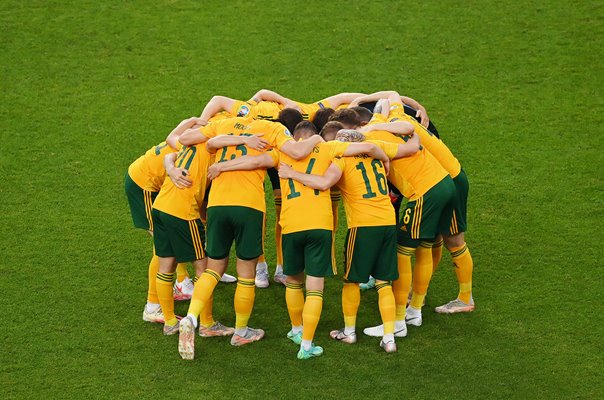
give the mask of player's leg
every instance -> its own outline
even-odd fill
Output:
[[[307,359],[313,357],[319,356],[323,354],[323,348],[314,344],[313,340],[321,315],[323,303],[324,277],[335,275],[336,271],[333,261],[332,247],[333,231],[322,229],[315,229],[303,232],[304,236],[303,252],[303,257],[306,274],[306,298],[302,315],[303,326],[301,346],[297,356],[300,359]]]
[[[179,337],[179,353],[183,359],[194,359],[194,351],[195,330],[198,325],[198,316],[204,312],[205,307],[211,307],[215,287],[220,282],[221,276],[227,268],[229,251],[234,237],[231,220],[225,207],[218,206],[208,208],[207,239],[207,266],[196,282],[187,315],[181,322],[181,331]]]
[[[413,270],[412,285],[412,297],[406,312],[406,322],[411,325],[420,326],[422,322],[421,310],[423,306],[428,287],[431,280],[433,267],[432,260],[432,246],[433,242],[429,241],[421,241],[415,252],[416,260]]]
[[[189,274],[186,263],[178,263],[176,267],[176,278],[174,284],[174,300],[179,301],[189,300],[192,295],[194,283]]]
[[[469,189],[469,184],[465,173],[462,169],[459,175],[453,179],[456,189],[455,207],[453,213],[453,217],[447,231],[443,236],[445,241],[445,245],[450,252],[454,263],[459,286],[459,292],[456,299],[442,306],[436,307],[436,312],[443,313],[472,312],[475,308],[472,289],[473,261],[470,252],[466,243],[464,233],[467,228],[467,201]]]
[[[356,343],[356,320],[359,304],[360,306],[360,293],[359,282],[367,282],[373,263],[372,259],[374,254],[363,247],[363,227],[354,227],[348,229],[347,235],[345,240],[344,263],[344,283],[342,291],[342,309],[344,317],[344,328],[339,330],[334,330],[330,332],[330,336],[334,339],[351,344]]]
[[[153,245],[153,255],[148,268],[148,289],[147,302],[144,309],[143,316],[143,320],[149,322],[164,323],[164,316],[162,312],[157,293],[156,284],[156,276],[159,270],[159,259],[155,252],[155,248]]]
[[[283,271],[283,262],[284,264],[283,255],[282,232],[280,223],[281,203],[281,197],[280,190],[276,190],[275,193],[279,192],[278,196],[280,197],[275,197],[275,235],[276,257],[276,264],[274,278],[275,282],[282,284],[285,284],[285,279],[286,277]]]
[[[421,240],[420,245],[416,251],[416,262],[413,272],[413,293],[406,315],[407,324],[420,326],[422,322],[421,310],[432,275],[433,269],[432,246],[436,237],[451,220],[455,191],[455,185],[450,177],[446,176],[419,199],[414,215],[415,225],[411,227],[411,238]]]
[[[438,235],[432,247],[433,270],[433,273],[435,273],[442,258],[442,250],[444,242],[443,240],[443,236],[442,235]]]
[[[283,235],[283,241],[284,263],[286,279],[286,289],[285,294],[286,304],[292,327],[287,334],[287,338],[293,341],[295,344],[300,345],[302,338],[302,330],[303,326],[302,315],[304,307],[304,294],[303,290],[304,284],[304,232],[295,232]]]
[[[396,345],[394,337],[395,328],[396,306],[394,296],[390,282],[399,278],[398,274],[396,250],[397,244],[397,230],[395,225],[366,228],[369,236],[363,249],[367,249],[370,245],[378,250],[374,261],[371,273],[376,279],[376,289],[378,293],[378,303],[384,331],[380,346],[388,353],[396,352]]]
[[[266,228],[266,218],[264,218],[262,225],[261,237],[262,247],[262,254],[258,258],[255,275],[255,286],[259,288],[267,288],[269,285],[269,279],[268,264],[267,264],[264,252],[264,247]]]
[[[155,227],[154,236],[154,245],[156,253],[158,257],[158,271],[155,278],[157,297],[164,316],[164,335],[175,334],[178,330],[178,321],[174,313],[173,286],[174,276],[174,272],[176,265],[176,252],[172,245],[171,236],[175,228],[173,218],[169,215],[153,209],[151,213]]]
[[[132,180],[128,173],[125,174],[125,192],[127,197],[133,223],[136,228],[145,230],[153,237],[153,223],[151,211],[153,201],[158,193],[149,192],[142,189]],[[164,317],[157,297],[156,282],[156,276],[159,269],[159,260],[155,252],[155,248],[153,248],[153,254],[148,267],[148,291],[147,302],[144,308],[143,315],[143,320],[149,322],[164,323]]]
[[[302,314],[303,328],[300,346],[297,356],[300,359],[307,359],[313,357],[319,356],[323,354],[323,348],[319,346],[314,345],[313,340],[322,312],[323,302],[324,277],[318,277],[307,275],[306,280],[306,297]]]
[[[255,283],[256,267],[258,258],[263,252],[262,234],[265,217],[264,212],[246,207],[228,207],[233,224],[236,248],[238,280],[234,302],[236,317],[235,331],[230,343],[235,346],[244,345],[261,339],[265,335],[263,330],[248,327],[248,322],[252,312],[255,298]]]

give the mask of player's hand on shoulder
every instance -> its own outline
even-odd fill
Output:
[[[245,137],[244,141],[246,146],[253,149],[260,151],[262,151],[266,150],[270,142],[260,137],[264,135],[261,132],[261,134],[250,136]]]

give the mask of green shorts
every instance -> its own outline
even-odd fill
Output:
[[[388,281],[396,280],[398,276],[396,248],[397,242],[396,234],[397,230],[395,225],[383,226],[359,227],[349,228],[347,234],[345,242],[344,261],[345,270],[344,277],[347,281],[362,283],[367,281],[370,275],[379,280]]]
[[[153,232],[153,224],[151,214],[152,205],[159,192],[152,192],[144,190],[137,185],[126,172],[125,181],[125,191],[127,196],[133,222],[135,227]]]
[[[453,179],[456,189],[456,194],[455,205],[451,222],[449,229],[449,234],[454,235],[461,232],[465,232],[467,229],[467,202],[469,190],[469,183],[465,171],[462,169],[458,175]]]
[[[184,262],[188,262],[201,259],[205,257],[204,247],[205,237],[205,232],[201,219],[191,220],[184,220],[158,210],[152,209],[152,216],[155,228],[153,237],[156,255],[160,257],[175,257],[178,263]]]
[[[432,241],[441,233],[448,233],[451,223],[455,202],[456,191],[454,182],[450,176],[447,176],[422,196],[414,201],[409,201],[406,206],[399,224],[398,235],[397,241],[399,245],[409,247],[416,248],[422,240],[428,241]]]
[[[263,233],[263,229],[264,213],[258,210],[252,208],[240,206],[213,206],[208,208],[207,213],[207,243],[206,250],[209,257],[215,259],[223,259],[228,257],[233,241],[235,241],[236,250],[236,254],[239,259],[246,260],[251,260],[256,258],[263,254],[263,245],[262,241]]]
[[[333,260],[332,245],[333,234],[331,230],[319,229],[311,229],[282,235],[282,239],[283,259],[284,263],[283,270],[285,275],[292,276],[304,272],[308,275],[316,277],[325,277],[334,275],[336,272]]]

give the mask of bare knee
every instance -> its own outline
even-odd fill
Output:
[[[451,236],[444,236],[443,238],[445,246],[450,250],[452,248],[457,248],[463,246],[465,242],[464,234],[465,233],[461,232]]]
[[[173,257],[158,257],[159,262],[159,266],[158,271],[161,273],[172,273],[175,271],[176,267],[176,259]]]
[[[250,260],[245,260],[237,258],[237,273],[240,278],[249,279],[254,279],[256,272],[256,266],[258,258]]]
[[[306,289],[308,290],[323,291],[324,287],[324,278],[322,277],[316,277],[308,275],[306,278]]]

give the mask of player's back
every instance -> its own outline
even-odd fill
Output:
[[[291,179],[281,179],[282,203],[280,222],[283,234],[313,229],[333,230],[333,216],[330,190],[321,191],[313,189]],[[323,142],[316,145],[310,155],[301,160],[297,161],[283,153],[279,153],[279,161],[291,166],[296,171],[308,174],[323,175],[331,164],[334,154],[334,147],[343,143]]]
[[[253,208],[265,212],[264,181],[266,171],[262,169],[248,171],[236,171],[224,172],[213,181],[208,201],[208,207],[217,206],[241,206]],[[289,140],[293,140],[288,130],[281,124],[268,121],[240,117],[215,122],[201,129],[202,134],[210,138],[221,135],[249,136],[263,134],[262,138],[268,142],[270,147],[279,147]],[[247,155],[257,155],[261,152],[242,145],[224,147],[216,153],[216,162],[223,162]]]
[[[404,197],[411,198],[415,198],[423,195],[431,188],[445,177],[448,173],[440,164],[433,155],[420,145],[420,150],[412,155],[395,160],[396,173],[406,180],[412,186],[413,193],[410,188],[405,189]],[[374,140],[382,140],[388,142],[405,142],[408,137],[400,138],[387,131],[381,131],[371,131],[366,133],[366,138]]]
[[[155,200],[153,207],[158,210],[185,220],[192,220],[200,217],[199,210],[204,199],[207,186],[207,171],[212,157],[206,148],[205,143],[191,146],[186,146],[181,149],[178,154],[174,165],[179,168],[187,169],[189,178],[193,184],[187,188],[180,189],[175,186],[171,179],[166,179],[161,187],[160,193]]]
[[[344,157],[335,161],[343,173],[337,185],[341,191],[344,202],[348,227],[393,225],[396,223],[394,211],[388,193],[388,187],[384,168],[381,161],[365,155],[350,157]]]
[[[164,156],[177,151],[164,142],[162,142],[151,148],[129,166],[128,173],[135,183],[144,190],[152,192],[158,192],[163,184],[166,174],[163,164]]]
[[[414,125],[414,131],[420,138],[422,144],[446,170],[450,176],[455,177],[459,174],[461,167],[460,163],[443,141],[438,138],[425,128],[416,120],[404,112],[404,108],[402,104],[396,103],[392,105],[390,113],[388,117],[388,122],[393,122],[401,120],[406,121]]]

